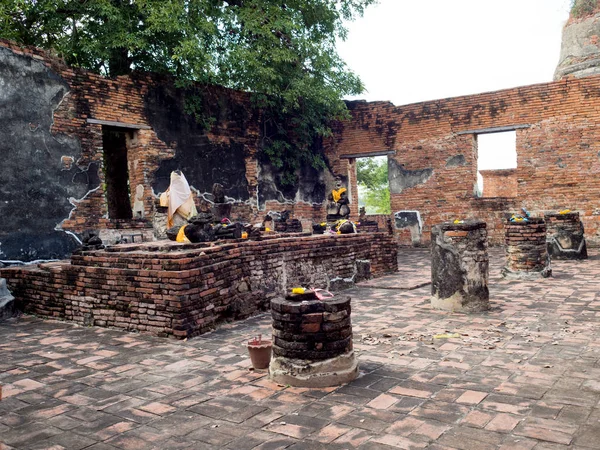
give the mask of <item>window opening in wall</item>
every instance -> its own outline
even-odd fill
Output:
[[[127,138],[133,132],[116,127],[102,126],[105,187],[105,192],[108,208],[109,219],[132,219],[133,215],[131,206],[128,165]]]
[[[476,196],[481,197],[516,197],[517,193],[517,189],[516,170],[517,166],[516,133],[515,131],[493,133],[476,135],[477,143],[477,189]]]
[[[391,214],[389,183],[388,176],[388,163],[387,156],[356,158],[356,163],[359,207],[365,207],[366,214]]]

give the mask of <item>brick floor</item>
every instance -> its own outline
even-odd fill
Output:
[[[429,261],[427,251],[413,250],[400,252],[400,272],[383,280],[374,280],[348,292],[353,298],[354,345],[359,356],[361,376],[349,385],[327,389],[303,389],[270,383],[264,371],[251,371],[243,341],[258,333],[269,334],[270,320],[266,314],[239,323],[225,324],[215,332],[183,342],[94,327],[87,328],[25,316],[0,323],[0,380],[5,394],[0,403],[0,449],[279,449],[476,449],[600,449],[600,254],[593,250],[588,261],[553,262],[553,278],[529,282],[507,281],[500,278],[501,252],[493,250],[490,283],[492,311],[469,316],[431,310],[428,302]],[[459,338],[434,339],[433,335],[459,333]]]

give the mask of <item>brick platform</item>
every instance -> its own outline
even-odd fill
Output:
[[[82,324],[114,327],[145,332],[159,336],[190,337],[214,329],[216,323],[224,320],[244,318],[268,307],[270,299],[297,285],[329,289],[330,281],[338,278],[351,279],[358,273],[356,260],[370,260],[371,276],[378,276],[397,270],[397,251],[391,235],[383,233],[308,236],[304,235],[274,236],[261,241],[234,241],[218,244],[179,244],[166,241],[114,246],[103,250],[83,252],[73,255],[70,261],[4,269],[0,270],[0,276],[4,277],[20,308],[35,315],[71,320]]]
[[[184,342],[26,316],[0,323],[0,379],[5,397],[0,402],[0,448],[113,450],[117,449],[286,450],[379,450],[415,449],[442,450],[597,450],[600,437],[599,343],[600,269],[598,250],[590,249],[589,260],[553,262],[560,277],[540,281],[504,280],[500,274],[505,258],[499,249],[490,249],[490,312],[476,316],[433,310],[429,302],[430,289],[400,290],[359,288],[346,292],[352,296],[354,347],[360,366],[360,377],[345,386],[319,389],[291,387],[270,382],[266,371],[253,370],[244,341],[255,335],[271,333],[271,314],[264,314],[226,325],[214,332]],[[410,249],[401,253],[398,283],[411,276],[430,279],[429,250]],[[435,339],[438,333],[458,333],[459,338]]]

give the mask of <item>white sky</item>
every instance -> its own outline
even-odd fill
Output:
[[[398,105],[497,90],[551,81],[559,58],[562,30],[569,14],[571,0],[379,0],[379,4],[368,7],[363,18],[348,24],[349,33],[347,41],[338,43],[339,54],[353,71],[359,75],[368,91],[354,98],[371,101],[386,100]],[[516,167],[513,133],[480,136],[479,169]]]
[[[357,97],[371,101],[388,100],[397,105],[508,88],[542,82],[551,81],[559,57],[562,28],[567,19],[571,0],[380,0],[378,4],[367,8],[364,17],[348,25],[349,33],[347,41],[338,44],[339,53],[351,69],[360,76],[368,92]]]

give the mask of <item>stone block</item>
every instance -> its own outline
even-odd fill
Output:
[[[432,245],[432,292],[431,303],[434,308],[451,311],[470,312],[480,312],[489,309],[488,271],[487,236],[486,223],[481,221],[471,221],[462,223],[446,223],[434,226],[431,233]]]
[[[15,316],[18,312],[16,307],[14,298],[8,289],[6,285],[6,281],[4,278],[0,278],[0,320],[8,318]]]
[[[564,260],[579,260],[588,258],[586,240],[584,234],[584,228],[579,213],[575,212],[563,214],[546,214],[545,218],[547,226],[547,234],[546,238],[547,244],[547,250],[551,259]]]

